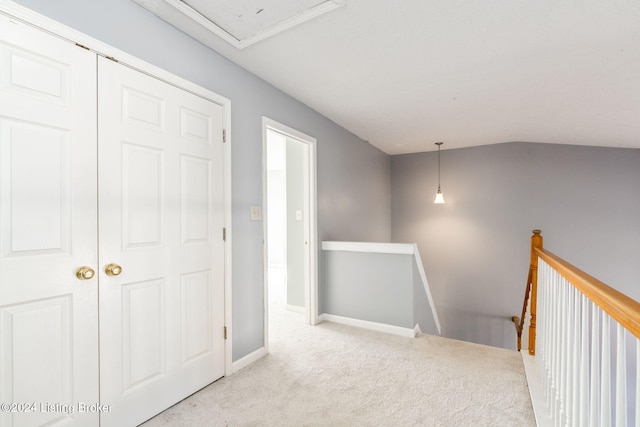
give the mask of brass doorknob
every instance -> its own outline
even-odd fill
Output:
[[[87,266],[83,266],[79,268],[78,268],[76,272],[76,277],[80,280],[89,280],[93,278],[95,274],[95,271],[91,268]]]
[[[117,264],[113,263],[111,263],[105,266],[105,273],[109,276],[116,276],[120,275],[122,271],[122,267]]]

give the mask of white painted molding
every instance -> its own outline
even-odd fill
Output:
[[[303,315],[306,314],[306,310],[305,307],[298,306],[287,304],[286,306],[286,310],[292,312],[303,314]]]
[[[526,351],[520,351],[522,358],[529,391],[531,399],[537,426],[540,427],[552,427],[554,424],[544,396],[543,384],[538,372],[534,356],[529,355]]]
[[[414,328],[414,336],[418,336],[417,335],[422,333],[421,329],[418,323],[417,322]]]
[[[344,0],[328,0],[299,14],[286,19],[274,26],[254,36],[239,40],[182,1],[178,0],[132,0],[162,19],[172,23],[181,22],[180,14],[206,31],[201,38],[194,35],[191,26],[177,25],[180,30],[193,36],[199,41],[207,45],[211,36],[216,36],[238,49],[242,49],[265,39],[344,5]]]
[[[241,358],[233,363],[232,375],[255,362],[268,354],[267,350],[263,346],[257,350]]]
[[[328,241],[322,241],[322,249],[329,251],[343,251],[356,252],[375,253],[398,254],[406,254],[410,255],[414,254],[414,248],[415,244],[394,243],[360,242]]]
[[[9,0],[0,0],[0,13],[37,28],[73,43],[79,43],[98,55],[105,57],[112,57],[122,64],[191,93],[209,100],[226,108],[224,116],[224,126],[227,131],[227,143],[230,138],[231,121],[230,117],[230,100],[214,92],[147,62],[94,38]]]
[[[282,135],[295,139],[311,144],[315,144],[317,141],[317,139],[309,135],[269,118],[265,116],[262,116],[262,122],[264,127],[269,129]]]
[[[415,338],[416,334],[415,329],[407,328],[391,325],[345,317],[324,313],[319,316],[319,321],[324,321],[341,324],[349,326],[381,332],[411,338]]]
[[[441,335],[441,327],[433,298],[430,289],[427,279],[426,275],[417,244],[413,244],[414,250],[414,257],[423,285],[424,289],[426,293],[429,304],[433,314],[434,321],[436,325],[439,335]]]

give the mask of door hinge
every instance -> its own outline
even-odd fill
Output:
[[[79,43],[75,43],[76,45],[77,46],[87,50],[90,50],[90,48],[86,46]]]
[[[222,142],[225,143],[226,143],[226,129],[223,129],[222,132]]]
[[[227,328],[228,327],[224,326],[224,338],[226,341],[227,337]]]
[[[222,233],[223,237],[223,241],[226,241],[226,228],[223,228],[223,235]]]

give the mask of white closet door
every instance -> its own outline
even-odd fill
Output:
[[[100,379],[101,403],[113,406],[111,412],[101,414],[102,426],[134,425],[147,419],[224,375],[224,277],[222,151],[222,107],[204,99],[104,58],[99,58],[99,236],[100,258]],[[108,264],[116,264],[123,269],[119,275],[106,276],[105,269]]]
[[[12,412],[0,411],[0,426],[71,425],[97,425],[98,413],[89,411],[89,405],[98,403],[98,276],[82,281],[75,276],[81,265],[97,270],[96,129],[96,56],[84,49],[0,15],[0,403],[13,403]]]

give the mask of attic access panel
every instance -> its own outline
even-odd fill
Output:
[[[343,5],[345,0],[169,0],[182,4],[182,11],[231,44],[240,49],[332,10]]]

